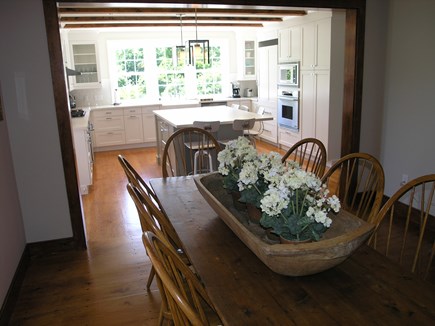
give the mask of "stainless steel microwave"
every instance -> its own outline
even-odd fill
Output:
[[[292,63],[288,63],[279,65],[278,69],[278,84],[283,85],[298,87],[299,87],[299,62],[294,62]]]

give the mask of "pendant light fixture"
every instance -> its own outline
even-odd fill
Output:
[[[197,25],[197,10],[195,7],[195,19],[196,35],[196,39],[194,40],[190,40],[188,41],[189,51],[189,64],[194,64],[194,62],[202,57],[204,64],[209,64],[210,62],[210,53],[209,40],[199,40],[198,38]]]
[[[176,47],[176,62],[177,66],[180,66],[184,65],[186,57],[186,47],[184,44],[183,40],[182,21],[182,14],[179,15],[180,19],[180,23],[181,41],[181,45],[177,46]]]

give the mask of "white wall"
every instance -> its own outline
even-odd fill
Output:
[[[0,307],[6,295],[15,272],[25,247],[26,242],[25,238],[23,221],[21,216],[21,212],[12,161],[6,119],[0,122],[0,207],[1,211],[0,218]]]
[[[0,55],[0,77],[4,100],[4,107],[8,125],[10,144],[19,198],[25,229],[26,241],[29,243],[54,239],[72,237],[72,232],[62,166],[52,86],[42,1],[21,0],[17,1],[0,1],[0,37],[2,44]]]
[[[402,174],[407,174],[410,179],[426,174],[435,173],[435,56],[435,21],[434,17],[435,9],[435,0],[390,0],[387,45],[387,53],[385,63],[385,78],[384,113],[382,127],[381,160],[385,170],[386,178],[385,194],[390,195],[397,190],[402,179]]]
[[[380,141],[382,132],[382,123],[384,100],[384,86],[385,80],[384,76],[387,44],[388,10],[389,0],[367,0],[366,5],[366,19],[365,40],[364,67],[361,127],[360,151],[368,153],[380,159],[381,145]]]

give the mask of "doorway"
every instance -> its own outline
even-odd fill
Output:
[[[289,0],[285,5],[279,0],[268,1],[267,6],[281,6],[294,7],[346,9],[345,79],[344,90],[341,155],[358,151],[359,145],[361,117],[362,83],[364,44],[365,0],[347,1],[338,6],[336,0],[326,0],[321,2],[314,0]],[[74,154],[73,143],[69,121],[68,102],[66,87],[64,80],[64,71],[57,7],[58,2],[54,0],[43,0],[53,86],[57,119],[59,128],[59,134],[69,206],[74,241],[77,248],[86,248],[86,238],[79,190],[77,186],[77,175],[74,160]],[[223,0],[220,4],[237,5],[245,5],[242,0]],[[252,5],[265,6],[264,0],[253,0]],[[134,3],[160,3],[163,1],[130,1]],[[213,1],[197,1],[198,4],[213,4]],[[113,1],[98,1],[101,6],[109,4]],[[67,0],[63,3],[78,3],[73,0]]]

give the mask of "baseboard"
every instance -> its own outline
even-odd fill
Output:
[[[15,308],[23,281],[30,261],[30,257],[29,253],[28,246],[26,245],[17,268],[6,296],[1,308],[0,313],[0,326],[5,326],[9,325],[9,321]]]
[[[73,238],[63,238],[65,239],[60,239],[40,242],[27,244],[26,245],[6,296],[0,311],[0,326],[7,326],[15,308],[20,292],[21,287],[25,278],[27,270],[33,259],[55,253],[63,252],[71,250],[77,250],[77,245]]]

